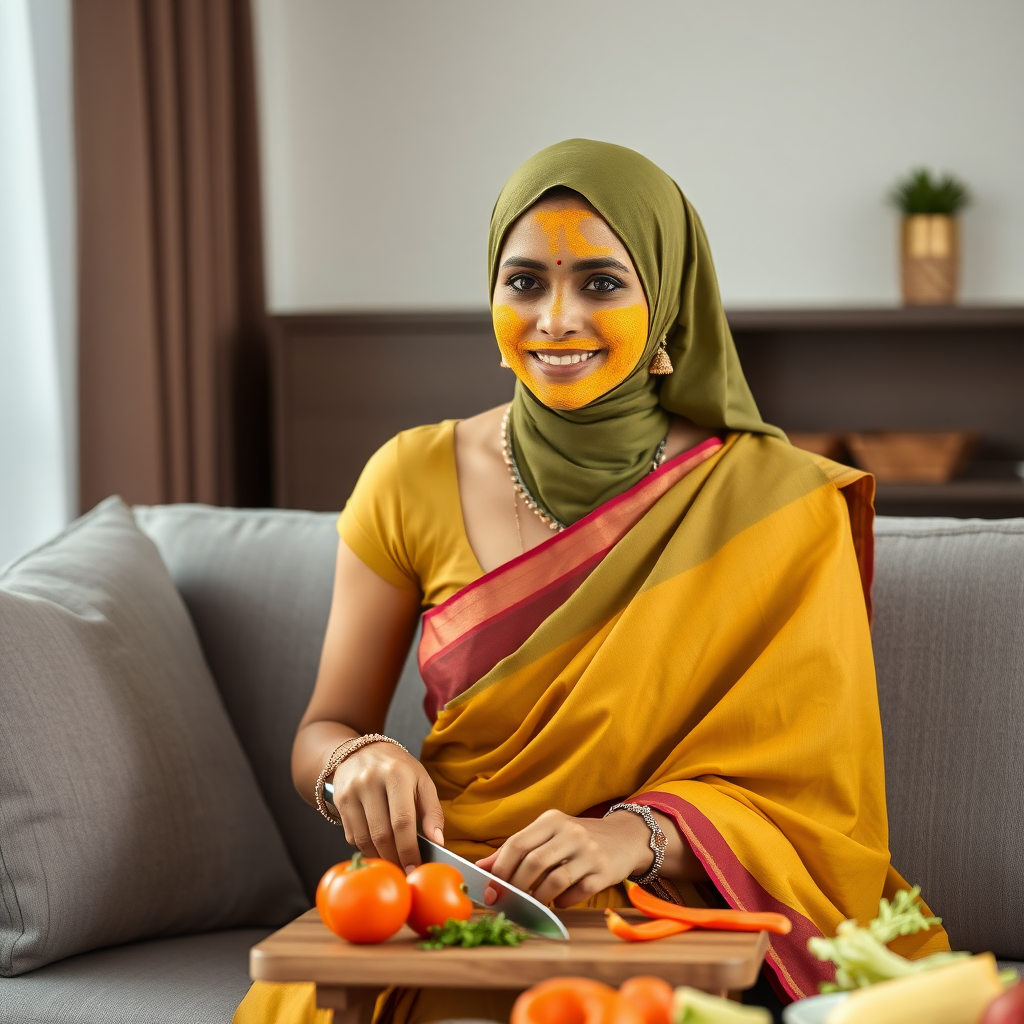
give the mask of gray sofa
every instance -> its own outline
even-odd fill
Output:
[[[893,861],[908,879],[921,884],[935,911],[945,918],[955,947],[992,951],[1003,961],[1024,962],[1024,520],[881,519],[877,523],[874,639],[885,741]],[[314,680],[329,605],[336,540],[333,515],[280,511],[234,511],[195,506],[136,508],[136,522],[156,545],[188,609],[224,705],[308,896],[323,870],[346,853],[341,832],[320,819],[293,793],[289,769],[290,743]],[[267,930],[248,928],[144,941],[85,953],[0,981],[0,1024],[186,1024],[227,1024],[248,986],[247,951]],[[415,664],[410,656],[388,718],[387,731],[415,750],[427,730]]]

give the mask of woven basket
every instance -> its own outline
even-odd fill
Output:
[[[856,433],[846,434],[845,441],[859,467],[874,474],[879,482],[923,482],[942,483],[948,481],[964,470],[980,437],[975,431],[913,433],[904,432]]]

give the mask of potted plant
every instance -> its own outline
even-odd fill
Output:
[[[970,195],[964,183],[949,174],[933,179],[928,170],[922,168],[913,171],[905,178],[897,182],[889,196],[891,202],[903,215],[901,230],[901,276],[903,300],[906,305],[949,305],[955,302],[958,288],[960,248],[957,215],[970,201]]]

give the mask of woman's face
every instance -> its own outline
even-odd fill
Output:
[[[645,349],[648,332],[648,308],[642,285],[625,247],[601,216],[583,199],[560,198],[541,201],[524,213],[510,229],[502,249],[492,303],[494,329],[501,353],[518,377],[541,402],[550,408],[572,410],[589,404],[623,381],[633,370]]]

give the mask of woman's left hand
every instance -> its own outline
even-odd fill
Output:
[[[575,818],[556,810],[547,810],[527,827],[509,838],[496,852],[476,862],[478,866],[532,895],[543,904],[553,901],[560,908],[572,906],[634,874],[643,874],[653,863],[649,829],[641,817],[629,811],[620,811],[603,818]],[[484,898],[491,903],[498,895],[488,887]]]

